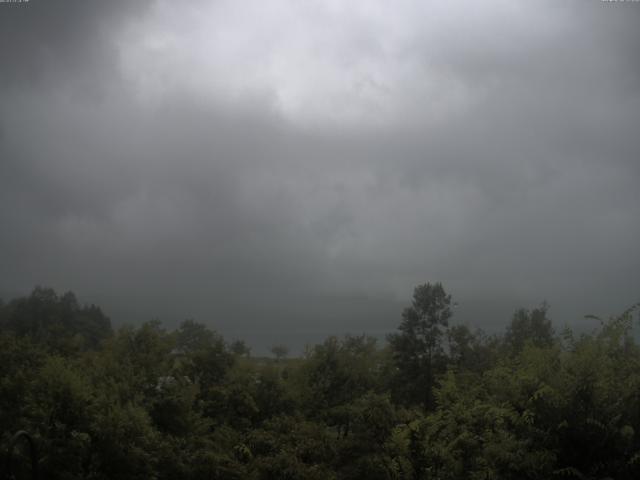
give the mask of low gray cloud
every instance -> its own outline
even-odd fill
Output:
[[[630,3],[584,2],[488,3],[456,2],[349,2],[236,2],[50,2],[0,4],[0,59],[0,290],[6,296],[43,284],[76,291],[82,299],[101,303],[116,321],[140,321],[157,316],[171,323],[191,315],[232,336],[244,336],[261,349],[283,337],[294,345],[350,330],[380,334],[397,326],[399,311],[418,282],[441,280],[461,303],[457,317],[488,329],[504,323],[513,307],[549,300],[557,320],[571,322],[584,313],[614,313],[639,300],[640,143],[636,132],[640,123],[639,7]]]

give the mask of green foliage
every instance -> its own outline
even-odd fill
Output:
[[[323,344],[315,346],[307,355],[303,370],[305,393],[304,401],[316,412],[325,412],[337,422],[342,423],[344,419],[338,420],[343,414],[344,407],[365,393],[378,387],[378,373],[381,368],[381,357],[376,348],[376,339],[362,335],[358,337],[348,336],[341,340],[336,337],[330,337]]]
[[[396,390],[401,393],[405,400],[413,404],[421,404],[428,408],[432,408],[434,404],[433,392],[436,375],[442,371],[445,365],[442,344],[443,328],[447,327],[451,312],[450,308],[451,296],[447,295],[441,283],[432,284],[429,283],[415,287],[411,307],[406,308],[402,315],[403,319],[399,327],[400,333],[389,335],[388,339],[398,371]]]
[[[541,306],[530,311],[525,309],[520,309],[515,312],[505,335],[505,343],[511,350],[515,354],[519,353],[527,343],[541,347],[546,347],[552,345],[554,341],[554,333],[551,322],[547,315],[549,307],[545,302]]]
[[[4,332],[13,332],[17,337],[29,338],[38,343],[47,347],[50,351],[60,354],[72,354],[79,351],[98,348],[101,342],[111,335],[111,326],[110,321],[96,305],[80,307],[74,293],[68,292],[59,297],[52,289],[36,287],[28,297],[16,299],[1,307],[0,326]]]
[[[111,331],[98,307],[80,307],[72,294],[60,296],[48,289],[36,289],[29,297],[0,304],[0,448],[5,451],[11,432],[26,428],[39,445],[43,479],[236,479],[355,480],[552,479],[634,479],[640,477],[640,352],[632,319],[636,307],[601,323],[595,332],[578,336],[569,331],[556,338],[545,307],[516,311],[503,336],[488,337],[463,325],[448,326],[450,297],[439,284],[416,287],[412,306],[405,310],[399,330],[382,349],[368,336],[331,337],[308,350],[303,358],[253,358],[242,342],[228,346],[220,334],[190,319],[173,332],[165,330],[158,321]]]
[[[448,355],[448,362],[450,367],[459,370],[471,370],[478,373],[484,371],[489,368],[495,363],[498,351],[499,339],[495,337],[487,337],[480,329],[473,334],[467,325],[453,325],[447,331],[447,338],[449,350]]]

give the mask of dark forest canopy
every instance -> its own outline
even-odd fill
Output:
[[[0,304],[0,446],[5,453],[11,433],[24,429],[32,434],[39,448],[42,478],[53,479],[457,479],[640,478],[640,347],[633,336],[635,306],[616,317],[594,323],[594,332],[577,336],[570,330],[555,332],[545,304],[533,310],[517,310],[501,335],[491,335],[450,323],[452,299],[440,283],[416,286],[412,304],[402,312],[397,332],[390,334],[384,346],[368,335],[327,338],[322,344],[308,347],[303,357],[288,357],[286,345],[273,345],[273,358],[254,357],[242,341],[227,342],[220,334],[191,319],[169,332],[158,321],[114,330],[99,306],[81,306],[71,292],[59,296],[52,289],[36,288],[30,296]],[[17,466],[25,476],[28,463],[18,457]]]

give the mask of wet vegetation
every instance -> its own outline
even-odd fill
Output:
[[[329,338],[295,358],[284,345],[275,345],[270,358],[253,357],[243,341],[229,342],[204,325],[188,319],[172,332],[156,322],[113,330],[110,321],[97,306],[81,306],[72,292],[60,295],[49,289],[37,288],[28,296],[0,304],[0,446],[5,453],[12,433],[26,429],[38,445],[41,477],[49,479],[408,479],[640,479],[640,348],[633,334],[635,307],[607,320],[591,318],[592,332],[579,335],[567,329],[557,333],[548,317],[548,306],[515,312],[502,335],[489,335],[452,322],[451,299],[440,283],[416,286],[412,303],[399,317],[399,327],[383,344],[366,335]],[[26,452],[16,452],[17,477],[29,474]]]

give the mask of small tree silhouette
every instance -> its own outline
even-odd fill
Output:
[[[271,348],[271,353],[275,356],[277,361],[279,361],[287,357],[289,353],[289,349],[287,346],[283,345],[276,345]]]

